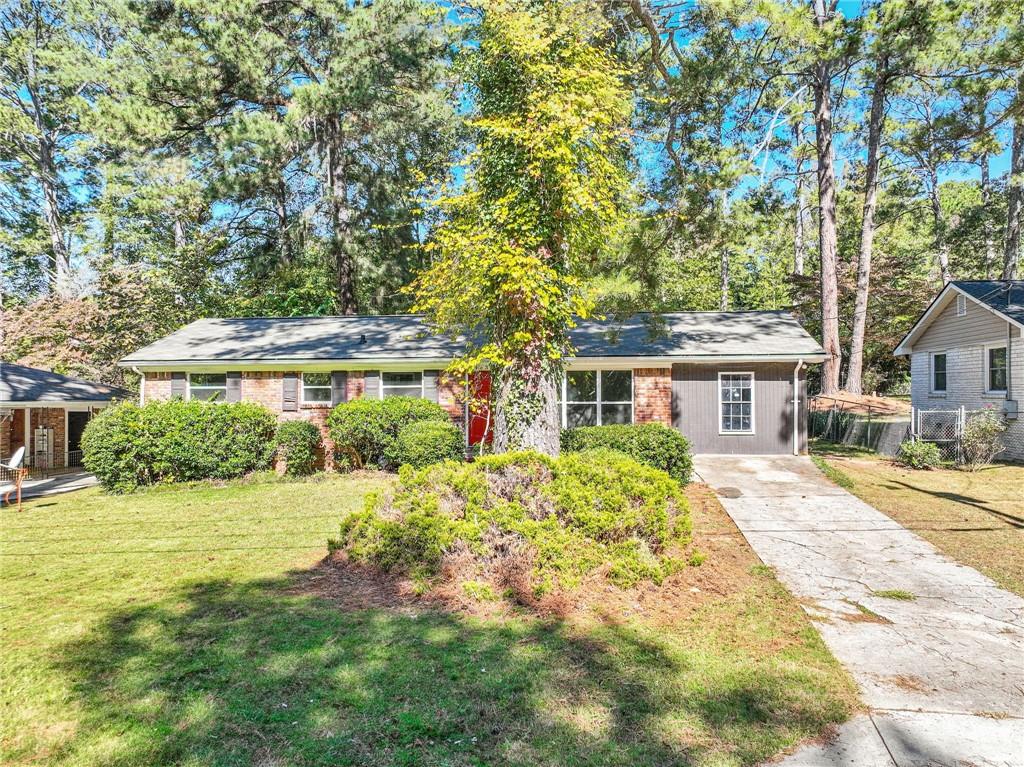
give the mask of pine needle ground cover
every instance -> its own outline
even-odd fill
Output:
[[[255,481],[154,489],[114,498],[93,489],[26,503],[25,512],[0,511],[3,524],[0,678],[0,763],[117,767],[131,765],[523,765],[748,765],[842,721],[856,704],[854,689],[791,598],[756,559],[713,498],[697,485],[687,488],[695,542],[707,557],[700,567],[685,567],[662,582],[586,594],[570,619],[510,608],[487,615],[446,607],[411,594],[403,581],[325,558],[327,537],[337,534],[340,518],[363,508],[366,493],[383,491],[393,479],[374,473],[325,478]]]

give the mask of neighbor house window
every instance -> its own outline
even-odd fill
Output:
[[[331,374],[328,372],[302,373],[302,402],[305,404],[319,404],[331,402]]]
[[[383,372],[381,381],[382,398],[398,396],[423,397],[422,372]]]
[[[986,352],[987,364],[987,383],[989,392],[1002,393],[1007,390],[1007,350],[1005,346],[987,348]]]
[[[935,353],[931,355],[931,391],[934,393],[945,393],[947,389],[947,357],[946,353]]]
[[[564,427],[633,423],[633,411],[632,370],[583,370],[566,372],[558,401]]]
[[[226,373],[191,373],[189,377],[189,399],[193,399],[209,401],[226,401]]]
[[[754,404],[754,373],[719,373],[720,433],[745,433],[752,434],[754,430],[753,410]]]

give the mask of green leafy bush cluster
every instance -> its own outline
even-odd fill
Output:
[[[902,442],[896,457],[898,463],[912,469],[925,469],[937,467],[942,463],[941,449],[935,443],[918,440]]]
[[[275,442],[278,456],[285,462],[285,473],[290,476],[307,476],[314,472],[323,447],[320,429],[313,423],[302,420],[293,420],[282,423],[278,426]]]
[[[564,429],[561,434],[561,451],[569,453],[599,448],[611,449],[625,454],[644,464],[663,470],[684,485],[690,481],[692,470],[692,458],[689,441],[676,430],[659,423],[595,426]]]
[[[403,427],[415,422],[430,421],[450,422],[449,416],[441,406],[422,398],[406,397],[391,397],[383,399],[360,398],[334,406],[328,418],[328,431],[340,456],[354,457],[358,466],[374,465],[384,468],[396,468],[399,464],[397,445],[399,434]]]
[[[332,550],[343,549],[352,559],[426,578],[490,582],[502,593],[535,596],[554,589],[576,587],[584,576],[603,568],[611,582],[626,588],[646,579],[657,582],[685,564],[681,549],[690,539],[689,508],[678,483],[665,473],[611,450],[592,450],[553,459],[530,452],[485,456],[472,463],[446,462],[418,470],[403,465],[396,489],[368,500],[366,510],[344,520],[339,540],[330,542]]]
[[[964,427],[961,443],[961,461],[968,470],[974,471],[990,464],[1003,449],[1002,435],[1008,427],[1001,413],[990,407],[968,417]]]
[[[463,433],[448,419],[444,421],[420,421],[408,424],[400,430],[395,446],[395,462],[399,465],[409,464],[416,469],[448,460],[460,460],[464,457]]]
[[[83,462],[86,468],[95,474],[103,487],[112,492],[127,492],[143,486],[162,482],[236,478],[250,472],[269,468],[274,450],[275,418],[266,408],[252,403],[218,403],[173,400],[164,402],[153,402],[141,407],[131,403],[122,403],[105,410],[89,422],[82,437]]]

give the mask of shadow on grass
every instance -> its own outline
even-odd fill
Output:
[[[413,606],[394,593],[394,607],[352,607],[308,592],[316,570],[277,580],[236,584],[220,581],[197,582],[164,601],[126,605],[108,616],[84,637],[63,647],[53,662],[70,680],[81,711],[77,733],[51,756],[53,763],[120,765],[474,765],[485,764],[688,765],[711,759],[716,764],[753,764],[795,740],[816,733],[848,713],[827,691],[828,681],[795,663],[756,662],[735,647],[716,647],[713,638],[682,651],[666,631],[608,622],[585,629],[529,616],[483,619]],[[388,583],[358,584],[351,583],[387,600]]]
[[[893,480],[893,484],[899,486],[940,499],[955,502],[976,508],[1013,527],[1024,530],[1024,518],[995,509],[988,506],[988,501],[952,492],[931,490],[927,488],[921,487],[899,480]]]

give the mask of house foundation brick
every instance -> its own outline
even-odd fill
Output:
[[[671,368],[638,368],[633,370],[634,404],[634,423],[660,423],[672,427],[672,377]]]

